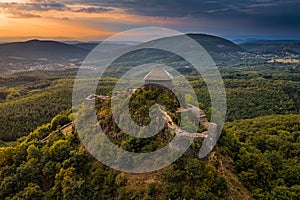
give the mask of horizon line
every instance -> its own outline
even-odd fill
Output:
[[[252,41],[281,41],[279,40],[286,41],[296,41],[300,40],[300,37],[281,36],[273,37],[275,36],[253,35],[221,35],[213,34],[198,32],[188,32],[190,33],[185,33],[185,35],[192,34],[206,35],[218,37],[228,40],[234,43],[240,43]],[[26,37],[0,37],[0,44],[11,43],[35,41],[50,41],[66,43],[96,43],[104,41],[106,39],[80,39],[64,37],[53,37],[33,36],[30,36]],[[139,42],[137,41],[129,41],[123,40],[125,41],[117,41],[120,42]]]

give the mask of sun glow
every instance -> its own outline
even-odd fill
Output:
[[[177,23],[175,19],[162,19],[158,17],[148,16],[140,16],[128,13],[124,10],[120,8],[95,6],[90,6],[78,4],[62,4],[62,8],[54,6],[52,7],[48,5],[39,7],[39,1],[33,0],[0,0],[0,41],[8,41],[23,40],[35,38],[40,39],[46,38],[53,39],[98,40],[104,39],[116,32],[126,30],[126,27],[133,27],[163,25],[167,22],[168,24]]]
[[[0,3],[24,3],[31,2],[29,0],[0,0]]]

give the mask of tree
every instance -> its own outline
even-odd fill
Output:
[[[33,144],[31,144],[27,149],[27,160],[29,160],[33,158],[34,159],[40,160],[41,156],[41,154],[38,148]]]
[[[43,199],[44,195],[43,192],[39,186],[40,185],[38,185],[34,183],[29,183],[27,187],[22,191],[20,192],[11,199],[14,200],[22,199],[27,200],[39,200]]]
[[[54,130],[55,130],[60,127],[64,125],[69,123],[70,121],[70,120],[66,114],[62,113],[58,115],[53,118],[51,122],[51,129]]]

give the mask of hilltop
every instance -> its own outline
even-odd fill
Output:
[[[200,44],[210,53],[214,52],[217,53],[230,53],[245,52],[245,49],[244,49],[238,45],[228,40],[221,37],[211,35],[203,34],[187,34],[187,36],[189,36]]]
[[[29,135],[20,139],[16,142],[6,144],[7,146],[0,147],[0,181],[0,198],[40,199],[44,198],[49,199],[57,198],[70,199],[97,199],[101,198],[110,199],[164,199],[187,198],[222,199],[281,199],[285,197],[292,200],[296,200],[300,193],[299,182],[299,162],[297,162],[299,129],[300,123],[298,115],[279,115],[262,117],[249,120],[243,120],[226,124],[225,129],[217,146],[206,159],[200,160],[194,156],[185,155],[170,166],[152,173],[142,174],[125,173],[110,169],[97,161],[88,153],[80,142],[70,123],[71,118],[68,112],[63,112],[57,116],[49,123],[38,128]],[[134,143],[131,139],[123,140],[122,147],[127,146],[135,149],[137,144],[144,145],[143,143]],[[195,143],[192,148],[197,148]]]
[[[25,42],[19,42],[0,44],[0,57],[16,57],[34,60],[35,59],[40,59],[42,58],[52,60],[56,60],[57,63],[61,60],[76,59],[83,59],[87,55],[89,51],[83,48],[73,45],[55,41],[30,40]]]

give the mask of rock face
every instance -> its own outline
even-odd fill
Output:
[[[212,150],[214,146],[214,142],[212,142],[216,139],[217,133],[217,124],[208,121],[205,112],[199,108],[194,106],[190,104],[188,104],[188,108],[178,110],[178,112],[186,112],[190,111],[199,117],[200,125],[201,125],[207,129],[208,130],[201,133],[193,133],[192,135],[194,138],[194,142],[201,141],[204,137],[205,139],[201,146],[201,150],[203,147],[204,151],[203,149],[204,154],[211,151]],[[185,155],[202,158],[206,156],[201,154],[199,151],[199,148],[190,148],[186,151]],[[187,133],[190,135],[191,137],[191,133]]]
[[[182,113],[182,112],[186,112],[190,111],[194,113],[199,118],[200,122],[201,125],[208,129],[209,124],[207,123],[209,123],[206,116],[205,112],[199,108],[194,106],[190,104],[188,104],[188,108],[178,110],[177,112]]]
[[[210,131],[216,131],[216,128],[212,128],[216,126],[216,124],[208,122],[208,121],[204,112],[204,111],[196,107],[189,104],[188,106],[189,108],[177,110],[178,113],[186,112],[190,111],[194,113],[198,116],[200,120],[200,124],[209,130],[201,133],[190,133],[181,129],[180,127],[173,122],[171,118],[167,113],[167,112],[161,109],[160,110],[168,124],[168,128],[173,131],[177,134],[179,134],[183,136],[192,137],[195,139],[206,138]]]

